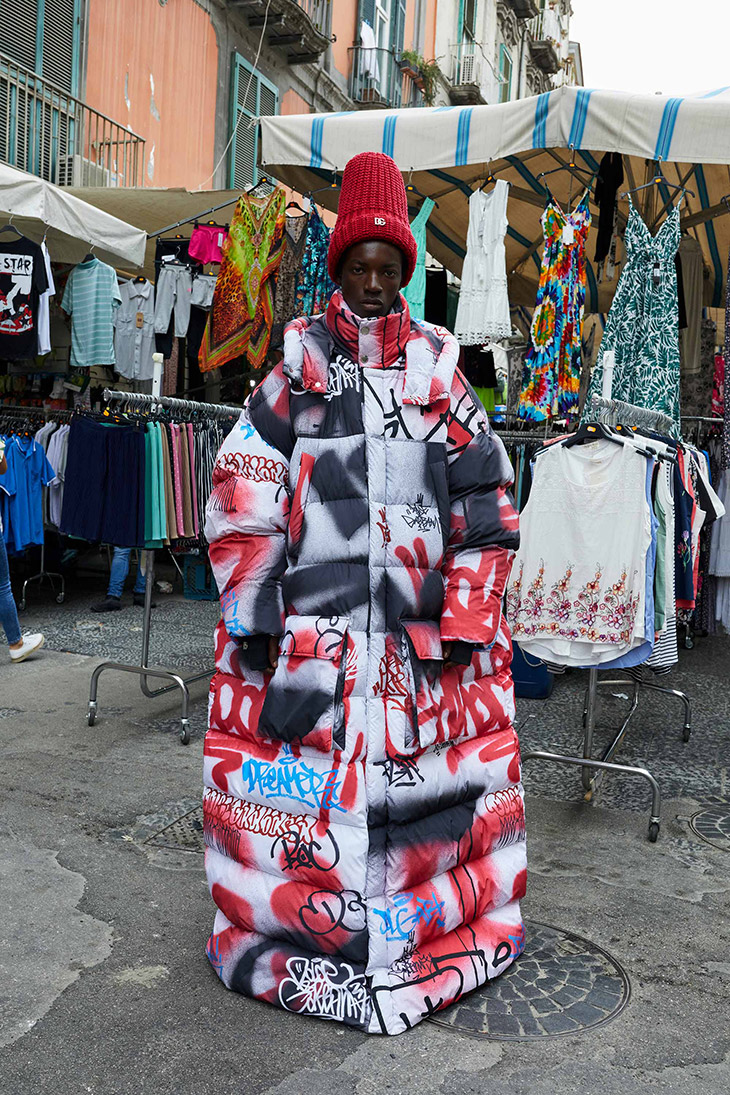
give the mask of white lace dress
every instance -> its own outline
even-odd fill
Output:
[[[467,253],[464,261],[460,294],[454,333],[461,345],[480,345],[492,338],[505,338],[511,334],[511,325],[506,270],[505,234],[508,226],[507,207],[509,183],[499,179],[491,192],[486,193],[480,189],[473,192],[469,200],[469,222],[467,238]]]

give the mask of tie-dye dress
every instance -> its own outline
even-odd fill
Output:
[[[544,250],[535,311],[533,317],[530,342],[524,363],[522,387],[518,409],[519,417],[535,421],[574,414],[578,411],[581,364],[581,335],[586,283],[586,241],[591,222],[591,216],[588,205],[589,195],[588,190],[572,213],[565,214],[554,199],[549,200],[542,218],[544,237]]]

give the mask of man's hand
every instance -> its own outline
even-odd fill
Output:
[[[450,659],[451,654],[453,647],[453,642],[442,642],[443,669],[453,668],[454,664]]]
[[[275,637],[269,637],[268,642],[268,653],[269,667],[264,672],[272,676],[278,665],[279,643],[279,639]]]

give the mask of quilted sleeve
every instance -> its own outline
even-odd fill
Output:
[[[289,517],[288,474],[292,445],[289,411],[289,385],[278,365],[252,395],[238,422],[219,451],[213,473],[213,488],[206,510],[205,534],[209,544],[209,556],[219,590],[224,623],[229,636],[238,638],[250,635],[280,635],[283,631],[284,610],[281,589],[281,579],[285,566],[286,535]]]
[[[452,386],[448,437],[450,528],[442,569],[444,581],[444,601],[440,628],[442,641],[464,641],[488,647],[493,643],[500,623],[502,599],[513,556],[519,545],[518,516],[508,489],[512,479],[511,467],[502,443],[492,430],[481,404],[460,372],[456,370]]]

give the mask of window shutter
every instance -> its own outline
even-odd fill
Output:
[[[3,10],[0,14],[0,51],[18,64],[32,71],[36,71],[37,0],[12,0],[12,18],[10,15],[9,4],[2,4]]]
[[[463,29],[473,40],[476,35],[477,9],[477,0],[464,0]]]
[[[404,45],[405,18],[406,12],[406,0],[393,0],[393,5],[391,19],[391,48],[395,55],[399,57]]]
[[[241,118],[233,143],[229,171],[229,185],[233,188],[242,190],[255,185],[259,176],[257,164],[258,158],[259,136],[258,125],[250,126],[247,120],[256,117],[276,115],[278,111],[278,89],[259,72],[255,70],[238,54],[234,54],[232,69],[231,116],[232,130]]]
[[[358,25],[357,28],[357,35],[359,38],[360,27],[360,23],[365,20],[373,29],[375,25],[375,0],[360,0]]]
[[[44,78],[69,92],[74,92],[75,63],[74,48],[76,37],[76,0],[45,0],[42,57],[42,73]]]

